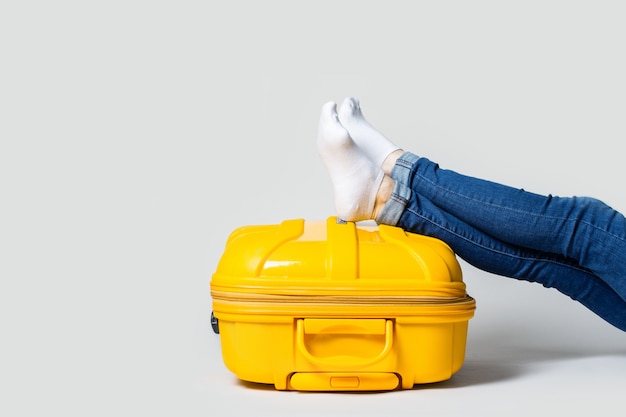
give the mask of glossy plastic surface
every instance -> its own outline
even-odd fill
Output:
[[[331,217],[325,222],[306,222],[302,219],[288,220],[278,225],[248,226],[237,229],[230,236],[211,282],[214,315],[218,318],[223,358],[226,366],[242,380],[272,384],[278,389],[335,391],[408,389],[419,383],[429,383],[447,379],[460,369],[464,360],[468,321],[474,315],[475,301],[466,292],[459,263],[450,248],[439,240],[406,232],[391,226],[363,226],[350,222],[342,224]]]

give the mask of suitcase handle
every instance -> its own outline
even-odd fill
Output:
[[[393,344],[393,320],[385,320],[385,345],[381,352],[374,357],[362,359],[344,355],[325,358],[320,358],[315,356],[309,352],[304,341],[305,332],[303,319],[296,320],[296,344],[299,351],[307,360],[315,364],[327,367],[338,367],[342,368],[351,367],[365,367],[370,366],[381,361],[391,352]]]

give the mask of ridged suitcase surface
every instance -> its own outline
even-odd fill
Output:
[[[447,380],[460,369],[464,361],[469,320],[474,316],[475,300],[467,294],[460,266],[454,253],[443,241],[384,225],[372,226],[352,222],[342,223],[330,216],[326,221],[285,220],[281,224],[240,227],[231,233],[211,281],[211,296],[225,365],[241,380],[272,385],[279,390],[322,391],[357,391],[409,389],[418,384]]]

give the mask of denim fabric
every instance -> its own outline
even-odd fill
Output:
[[[620,329],[626,331],[626,220],[623,215],[597,199],[586,197],[567,197],[545,196],[442,169],[435,163],[410,153],[406,153],[398,159],[391,175],[397,182],[393,194],[376,220],[380,223],[394,225],[408,231],[436,237],[447,243],[460,257],[473,266],[494,274],[538,283],[555,289],[578,301],[605,320]]]

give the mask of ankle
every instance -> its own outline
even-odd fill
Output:
[[[387,175],[385,175],[377,192],[374,207],[373,216],[372,220],[374,220],[378,217],[385,205],[389,200],[392,194],[396,184],[395,180]]]
[[[404,152],[403,150],[399,149],[397,149],[388,155],[384,160],[381,166],[381,168],[386,175],[390,175],[397,160]]]

